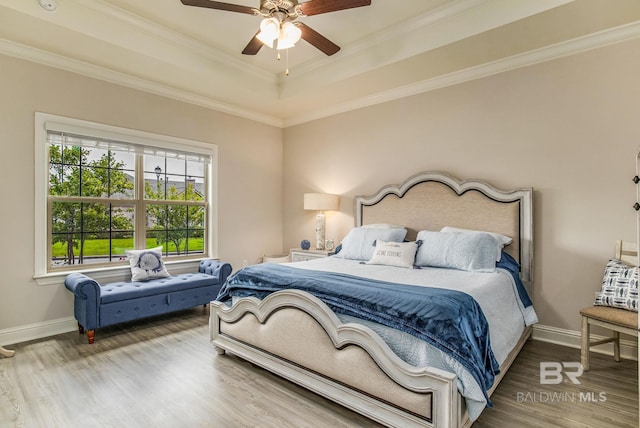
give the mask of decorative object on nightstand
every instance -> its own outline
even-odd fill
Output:
[[[315,223],[316,250],[324,250],[325,246],[325,216],[324,211],[334,211],[338,209],[339,201],[339,195],[316,193],[304,193],[304,209],[317,211]]]
[[[301,248],[304,250],[309,250],[310,246],[310,242],[306,239],[301,241]]]
[[[290,250],[290,258],[291,262],[307,261],[308,260],[327,257],[334,254],[334,251],[330,250],[306,250],[299,248],[295,248]]]
[[[330,251],[334,250],[335,246],[335,245],[334,241],[330,239],[331,240],[327,240],[325,244],[325,249],[329,251]]]

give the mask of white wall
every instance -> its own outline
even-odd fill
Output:
[[[599,289],[604,267],[618,239],[636,241],[635,187],[631,180],[635,173],[635,155],[640,142],[640,87],[638,79],[640,40],[634,40],[383,104],[288,128],[284,134],[284,242],[287,247],[299,246],[300,239],[313,237],[313,213],[302,211],[302,194],[311,191],[342,194],[340,212],[328,214],[327,237],[339,241],[353,224],[353,196],[374,193],[383,185],[397,183],[418,172],[430,170],[443,171],[461,179],[483,179],[500,188],[534,187],[535,263],[534,303],[542,325],[577,331],[580,323],[579,308],[593,304],[594,292]]]
[[[280,252],[282,245],[282,134],[281,129],[70,73],[9,57],[0,56],[0,94],[2,98],[0,105],[0,179],[3,201],[0,207],[0,268],[3,276],[0,282],[0,334],[53,322],[73,316],[73,297],[62,284],[41,286],[34,281],[34,113],[38,111],[112,125],[217,144],[219,148],[219,255],[238,269],[246,259],[251,263],[257,262],[264,253]],[[19,333],[4,337],[21,337]]]

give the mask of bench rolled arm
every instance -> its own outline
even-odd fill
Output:
[[[97,300],[100,295],[100,286],[98,282],[87,276],[81,273],[70,273],[66,278],[64,283],[66,288],[72,292],[77,296],[89,300]]]
[[[77,322],[88,330],[92,330],[98,327],[98,310],[101,291],[99,283],[91,278],[81,273],[70,273],[66,278],[64,283],[66,288],[72,292],[75,296],[74,303],[74,312]]]
[[[205,259],[200,262],[199,268],[199,272],[215,276],[219,278],[219,284],[225,284],[227,277],[232,273],[232,267],[229,263],[218,260],[210,259]]]

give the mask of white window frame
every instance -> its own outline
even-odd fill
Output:
[[[92,122],[45,113],[35,112],[35,193],[34,257],[35,267],[34,278],[40,285],[57,284],[70,272],[90,273],[97,279],[123,275],[131,271],[128,266],[99,266],[84,265],[81,269],[49,271],[49,230],[47,209],[49,178],[49,167],[47,135],[47,129],[64,129],[71,133],[90,136],[162,149],[195,153],[210,157],[205,185],[208,206],[206,247],[205,252],[207,258],[218,258],[218,146],[213,144]],[[199,256],[172,261],[167,259],[166,265],[188,268],[196,266],[203,257]]]

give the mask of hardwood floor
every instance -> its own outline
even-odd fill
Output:
[[[208,341],[208,308],[197,308],[175,314],[98,330],[95,345],[87,345],[85,337],[70,333],[8,347],[17,351],[13,358],[0,358],[0,427],[289,427],[378,427],[376,423],[231,355],[218,356]],[[472,427],[638,427],[638,381],[637,363],[633,361],[614,362],[612,358],[593,354],[590,371],[579,377],[580,385],[565,381],[558,385],[540,385],[538,364],[542,361],[579,361],[579,351],[536,341],[530,341],[493,395],[494,407],[485,411]],[[607,400],[588,402],[587,397]]]
[[[536,341],[529,341],[492,396],[494,407],[485,410],[472,428],[550,427],[575,428],[580,427],[607,428],[638,427],[638,365],[636,361],[626,360],[616,363],[611,356],[591,353],[590,370],[577,378],[580,384],[575,384],[565,377],[561,384],[540,384],[540,362],[580,362],[580,350]],[[567,371],[574,372],[574,368],[567,368]]]

